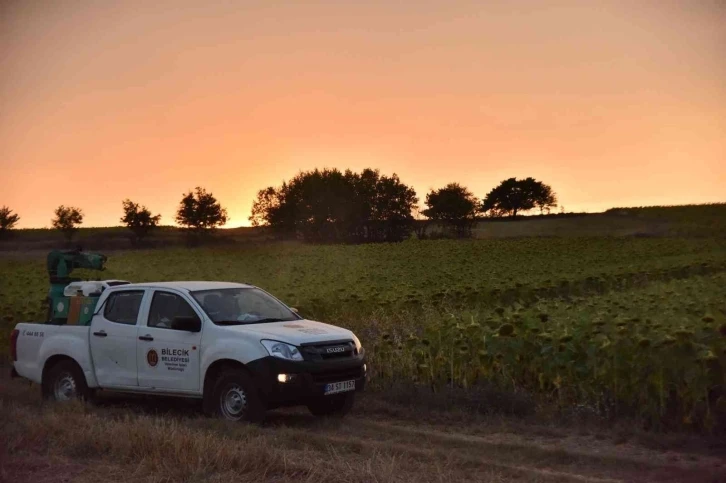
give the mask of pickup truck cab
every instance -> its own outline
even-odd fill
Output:
[[[266,409],[289,405],[306,405],[314,415],[339,415],[347,413],[353,405],[355,393],[364,389],[366,370],[364,350],[356,336],[349,330],[305,319],[265,291],[247,284],[220,282],[161,282],[118,285],[107,288],[98,299],[89,326],[19,323],[11,335],[11,350],[14,374],[40,384],[44,398],[58,401],[91,397],[96,389],[125,392],[202,398],[204,410],[230,420],[261,421]]]

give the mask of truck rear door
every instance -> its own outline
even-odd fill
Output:
[[[139,340],[137,352],[139,384],[141,388],[150,388],[184,392],[195,392],[200,390],[200,354],[201,332],[173,329],[172,324],[176,317],[195,318],[202,321],[202,314],[197,311],[186,295],[169,290],[154,289],[147,318],[138,328]]]
[[[137,348],[137,333],[143,299],[145,295],[145,289],[115,291],[109,294],[100,312],[93,317],[90,333],[90,345],[97,381],[101,387],[138,387],[138,374],[136,354]]]

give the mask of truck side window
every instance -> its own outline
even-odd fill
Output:
[[[123,291],[110,294],[106,302],[104,310],[104,317],[108,320],[114,322],[131,325],[136,325],[140,307],[144,292],[142,291]]]
[[[173,321],[175,317],[191,317],[198,318],[197,314],[187,302],[181,297],[175,294],[157,291],[153,297],[147,325],[149,327],[171,329]]]

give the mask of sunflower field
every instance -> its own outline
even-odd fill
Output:
[[[274,243],[189,249],[140,250],[110,253],[106,273],[77,272],[73,275],[91,279],[119,278],[139,282],[157,280],[225,280],[252,283],[269,291],[308,317],[354,329],[366,346],[371,368],[371,387],[382,390],[400,382],[422,385],[435,392],[450,388],[466,391],[483,384],[534,395],[536,399],[565,408],[583,404],[608,417],[631,416],[652,427],[691,427],[708,430],[726,423],[726,240],[717,238],[530,238],[495,240],[441,240],[353,246]],[[43,253],[0,254],[0,351],[6,354],[8,333],[18,321],[42,321],[48,284]]]

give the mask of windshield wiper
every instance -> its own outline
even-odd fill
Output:
[[[287,321],[291,321],[288,319],[284,319],[268,317],[269,318],[254,319],[242,321],[236,320],[222,320],[214,321],[215,324],[220,325],[242,325],[262,323],[282,322]]]
[[[239,321],[235,320],[220,320],[218,321],[214,321],[215,324],[220,325],[242,325],[246,323],[246,322]]]
[[[269,318],[263,318],[256,320],[252,320],[248,322],[253,324],[256,323],[279,322],[288,321],[287,319],[283,319],[277,318],[267,317]]]

